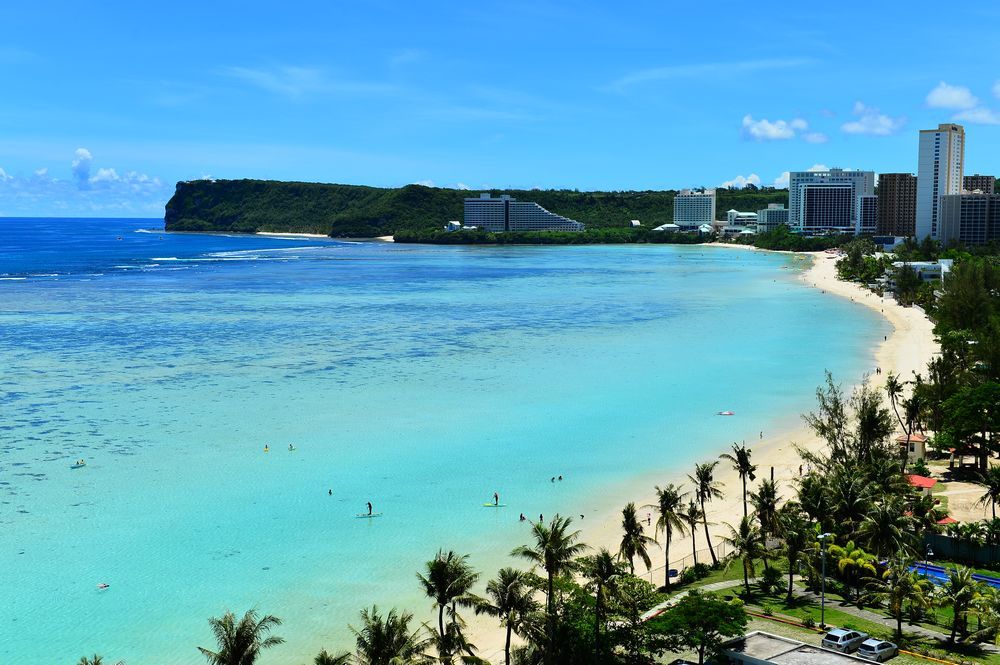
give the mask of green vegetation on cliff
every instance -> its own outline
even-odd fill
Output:
[[[165,220],[168,231],[217,231],[250,233],[259,231],[323,233],[339,237],[371,237],[408,231],[422,233],[441,229],[448,220],[462,220],[464,198],[477,192],[410,185],[400,188],[384,188],[350,185],[251,180],[199,180],[178,183],[175,193],[166,206]],[[520,200],[533,201],[553,212],[583,222],[589,230],[626,227],[631,219],[639,219],[647,229],[672,221],[674,191],[581,192],[570,190],[492,190],[493,195],[508,194]],[[771,203],[787,203],[787,190],[763,189],[717,190],[717,209],[721,216],[729,208],[753,212]]]

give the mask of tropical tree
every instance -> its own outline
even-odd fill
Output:
[[[768,559],[766,547],[766,538],[777,535],[778,525],[778,510],[777,506],[779,499],[776,483],[772,480],[764,479],[757,490],[751,496],[751,501],[754,507],[760,531],[762,548],[761,552],[766,567],[768,567]]]
[[[505,664],[510,665],[511,639],[513,633],[519,633],[522,625],[528,616],[540,608],[534,597],[535,590],[531,584],[531,577],[528,573],[508,567],[499,570],[496,578],[488,582],[486,588],[486,597],[475,606],[476,613],[489,615],[499,619],[506,632],[505,647]]]
[[[751,464],[751,450],[745,446],[745,442],[739,446],[734,442],[732,445],[732,453],[723,453],[719,458],[731,462],[733,468],[739,475],[742,485],[742,492],[744,516],[748,515],[747,486],[748,479],[751,483],[756,479],[755,472],[758,466]]]
[[[983,592],[982,584],[972,577],[973,572],[970,568],[958,567],[949,571],[949,577],[945,584],[941,586],[939,593],[939,601],[942,605],[951,607],[953,611],[953,617],[950,634],[949,641],[954,642],[959,632],[964,635],[967,630],[969,610],[981,599]]]
[[[355,665],[415,665],[429,663],[433,660],[425,654],[431,643],[422,626],[414,630],[409,629],[413,616],[410,612],[397,613],[394,608],[384,615],[380,614],[376,605],[369,610],[364,608],[360,613],[361,623],[360,627],[351,626],[351,631],[355,635],[356,647],[354,657]]]
[[[858,530],[858,535],[869,551],[880,557],[912,554],[914,549],[912,535],[912,519],[906,515],[901,501],[887,498],[870,507]]]
[[[687,525],[692,539],[692,552],[694,565],[697,565],[696,530],[697,525],[704,518],[704,512],[699,506],[697,502],[693,500],[689,500],[688,504],[682,514],[682,518]]]
[[[352,657],[350,653],[342,653],[335,655],[330,654],[324,649],[314,658],[313,665],[351,665],[352,661]]]
[[[700,504],[705,537],[714,566],[719,563],[714,550],[709,532],[706,509],[706,503],[716,499],[721,499],[724,495],[718,482],[714,480],[714,471],[719,462],[717,461],[696,464],[694,475],[688,476],[695,487],[695,494]]]
[[[746,597],[750,596],[749,576],[755,571],[754,560],[762,555],[763,547],[761,541],[761,534],[759,529],[755,524],[752,516],[744,516],[741,520],[739,525],[736,529],[732,525],[726,524],[730,532],[728,536],[723,538],[723,542],[730,546],[736,555],[741,558],[743,571],[744,584]]]
[[[996,511],[997,503],[1000,502],[1000,465],[991,465],[985,473],[980,476],[980,483],[985,487],[986,491],[977,501],[978,505],[990,505],[993,519],[997,518]]]
[[[865,517],[871,504],[870,486],[867,480],[854,469],[843,467],[837,470],[828,480],[827,486],[829,491],[831,515],[835,524],[842,525],[841,531],[845,533],[853,533],[858,525]]]
[[[268,634],[275,628],[281,625],[281,620],[273,615],[260,616],[255,609],[250,609],[238,621],[231,611],[226,612],[221,618],[210,618],[209,622],[217,643],[217,652],[198,646],[199,651],[206,657],[211,665],[254,665],[262,651],[285,643],[283,638]]]
[[[648,546],[656,541],[645,535],[643,526],[639,521],[636,514],[636,505],[630,501],[622,511],[622,522],[623,536],[619,549],[618,556],[629,564],[630,574],[634,574],[634,560],[636,556],[640,557],[649,571],[651,565],[651,559],[647,550]]]
[[[815,531],[803,514],[800,506],[793,502],[787,502],[778,513],[778,523],[784,542],[784,550],[788,560],[788,583],[786,601],[790,603],[793,597],[793,578],[800,556],[810,547],[815,535]]]
[[[797,494],[800,506],[810,519],[817,522],[824,523],[830,519],[830,505],[828,489],[824,476],[818,473],[812,472],[799,478]]]
[[[96,654],[89,658],[86,656],[81,657],[78,665],[103,665],[103,657]]]
[[[844,546],[834,545],[830,546],[829,551],[830,560],[834,563],[839,577],[848,587],[854,591],[855,599],[859,607],[863,607],[862,589],[867,582],[877,574],[874,556],[866,552],[852,541],[848,541]]]
[[[876,602],[884,604],[892,617],[896,620],[896,640],[903,638],[902,625],[904,612],[907,607],[928,607],[930,600],[930,596],[933,586],[927,578],[910,569],[912,561],[904,558],[900,558],[891,563],[880,577],[873,581],[871,598]]]
[[[621,566],[606,548],[601,548],[596,554],[583,558],[580,562],[580,570],[588,582],[588,587],[595,595],[595,619],[594,626],[595,662],[602,662],[603,653],[601,632],[607,622],[606,613],[609,597],[614,592],[622,572]]]
[[[683,493],[671,483],[662,488],[656,486],[657,503],[652,507],[656,508],[658,517],[654,529],[654,533],[663,532],[663,544],[665,560],[665,581],[664,588],[670,590],[670,558],[669,549],[674,534],[683,536],[685,529],[683,513]]]
[[[742,604],[735,602],[727,602],[715,596],[704,594],[697,590],[692,590],[685,597],[654,620],[652,628],[664,635],[667,649],[676,652],[695,650],[698,654],[698,664],[704,664],[706,654],[714,654],[726,639],[744,634],[747,624],[747,616]]]
[[[557,514],[548,525],[541,522],[532,523],[532,535],[535,541],[529,546],[521,546],[514,549],[511,555],[523,558],[546,571],[546,638],[549,646],[554,645],[555,615],[555,602],[554,581],[557,576],[573,571],[576,567],[575,560],[584,550],[586,546],[579,542],[580,531],[571,530],[572,519]],[[551,665],[555,662],[556,656],[550,647],[545,651],[545,661]]]
[[[479,600],[470,593],[480,575],[468,564],[468,555],[459,555],[452,551],[439,550],[436,556],[425,564],[425,573],[418,573],[417,576],[426,595],[434,601],[434,606],[438,611],[438,620],[440,656],[442,662],[448,662],[455,652],[449,645],[456,636],[456,631],[460,633],[456,606],[475,607]],[[451,617],[448,628],[445,624],[445,612],[450,610]]]

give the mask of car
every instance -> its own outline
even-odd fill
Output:
[[[886,641],[875,639],[867,639],[858,647],[857,656],[864,659],[876,662],[882,662],[890,659],[898,655],[899,651],[897,644]]]
[[[821,643],[822,647],[844,653],[851,653],[857,649],[863,642],[869,638],[868,634],[856,630],[838,629],[831,629],[823,638]]]

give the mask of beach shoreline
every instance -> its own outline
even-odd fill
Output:
[[[821,252],[781,252],[809,257],[812,264],[797,276],[800,281],[829,295],[849,299],[878,313],[892,326],[892,331],[874,351],[867,379],[871,387],[881,390],[889,373],[898,374],[903,381],[910,380],[915,372],[923,372],[927,364],[940,349],[933,335],[933,324],[920,309],[900,306],[892,298],[882,298],[854,283],[838,280],[836,268],[836,253]],[[825,444],[803,421],[795,426],[789,414],[780,414],[776,421],[785,425],[748,442],[759,480],[773,476],[781,498],[793,496],[794,481],[803,469],[797,448],[813,451],[820,451]],[[707,513],[714,546],[718,548],[722,536],[728,532],[727,524],[737,525],[742,515],[742,485],[738,475],[727,462],[720,462],[714,478],[724,487],[725,498],[708,504]],[[623,504],[573,522],[580,531],[581,539],[593,551],[604,546],[615,554],[620,540],[620,514]],[[482,617],[469,617],[469,634],[483,656],[495,663],[503,657],[503,635],[492,620]],[[655,525],[655,509],[645,507],[655,504],[654,487],[649,482],[652,471],[629,483],[626,488],[627,500],[635,501],[641,519],[650,514]],[[663,584],[665,562],[662,547],[655,544],[650,552],[652,563],[651,571],[646,572],[640,561],[635,573],[659,586]],[[670,564],[679,569],[679,563],[692,557],[691,540],[689,536],[671,541]],[[690,491],[691,485],[686,476],[692,469],[669,469],[659,474],[660,484],[673,483],[682,485],[684,491]],[[696,538],[700,562],[712,563],[706,548],[703,529],[698,528]],[[707,446],[703,461],[713,461],[730,449],[721,446],[717,450]],[[863,377],[851,377],[843,386],[846,394],[862,383]],[[752,251],[766,251],[751,246],[716,244],[705,244],[711,246]],[[816,377],[817,387],[822,383],[824,377]],[[653,536],[652,527],[646,527],[647,535]],[[757,483],[747,483],[749,493]]]

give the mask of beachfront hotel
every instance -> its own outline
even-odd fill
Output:
[[[917,190],[917,177],[910,173],[884,173],[879,175],[878,182],[878,214],[877,233],[882,236],[911,237],[915,235],[916,204]]]
[[[766,209],[757,210],[757,225],[756,229],[758,233],[773,230],[782,225],[788,225],[788,217],[789,211],[782,203],[770,203]]]
[[[789,225],[795,231],[808,234],[833,232],[842,233],[858,233],[861,225],[863,197],[874,195],[875,172],[833,168],[827,171],[802,171],[790,173],[789,194]]]
[[[585,230],[583,224],[551,212],[536,203],[530,202],[520,202],[508,195],[493,197],[488,193],[483,193],[477,198],[465,198],[464,203],[464,225],[494,232],[551,231],[567,231],[576,232]]]
[[[940,200],[939,239],[944,243],[960,242],[966,245],[981,245],[996,240],[1000,240],[1000,194],[962,194],[942,196]]]
[[[705,224],[711,225],[715,220],[716,204],[716,193],[714,189],[709,189],[698,191],[687,189],[679,191],[673,200],[673,223],[684,229],[699,227]]]
[[[917,192],[915,234],[918,239],[929,237],[939,240],[940,210],[941,197],[961,194],[963,187],[964,155],[965,140],[964,129],[960,124],[942,123],[937,129],[921,130],[919,136]]]
[[[963,177],[963,190],[967,193],[974,193],[991,194],[995,193],[995,184],[996,180],[995,176],[975,174],[973,175],[967,175]]]

